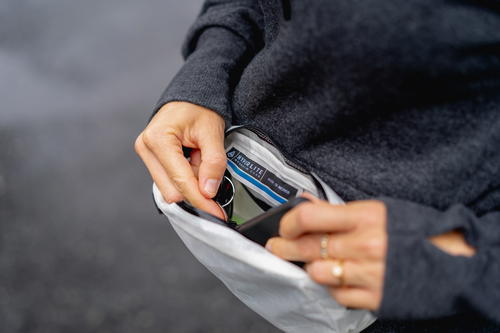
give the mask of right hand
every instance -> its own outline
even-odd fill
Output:
[[[171,102],[164,105],[156,114],[142,133],[137,138],[135,144],[135,150],[144,163],[165,200],[170,203],[186,200],[196,207],[223,219],[226,219],[223,209],[211,199],[215,196],[226,168],[226,156],[224,148],[224,119],[215,112],[200,106],[185,102]],[[183,156],[182,146],[192,148],[190,161]]]

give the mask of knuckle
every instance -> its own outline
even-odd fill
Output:
[[[143,134],[141,133],[136,139],[134,143],[134,149],[137,154],[140,155],[147,149],[143,140]]]
[[[366,226],[371,226],[375,227],[385,223],[386,217],[386,208],[384,203],[380,201],[374,200],[368,200],[366,201],[359,201],[348,204],[348,206],[352,213],[356,214],[356,219],[362,224]]]
[[[293,221],[290,217],[290,213],[288,212],[280,219],[279,228],[278,232],[279,236],[283,237],[287,237],[290,235],[290,231],[293,223]]]
[[[176,137],[176,132],[174,128],[169,126],[160,128],[156,126],[150,126],[144,130],[143,135],[143,142],[149,149],[153,150],[158,148],[164,144],[169,142],[169,138]]]
[[[306,204],[302,204],[297,207],[297,227],[302,231],[307,229],[309,225],[309,218],[310,214],[309,213],[309,209],[310,205]]]
[[[385,204],[379,201],[374,200],[370,200],[365,203],[365,209],[363,209],[363,220],[367,223],[372,225],[376,224],[380,224],[381,222],[385,220],[386,212]]]
[[[375,258],[379,258],[383,257],[385,253],[386,247],[385,241],[380,237],[371,237],[364,241],[363,244],[362,248],[370,257]]]
[[[169,192],[166,195],[166,200],[170,202],[178,202],[183,200],[183,196],[179,193],[175,193]]]
[[[150,127],[149,127],[144,130],[144,131],[142,135],[143,138],[143,142],[148,148],[152,149],[156,147],[158,142],[160,141],[159,139],[160,135],[159,131],[154,128]]]
[[[227,159],[225,154],[223,153],[215,153],[210,156],[204,159],[204,161],[214,165],[223,166],[227,165],[226,164]]]

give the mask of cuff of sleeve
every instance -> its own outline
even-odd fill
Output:
[[[251,56],[249,47],[243,39],[223,27],[211,27],[203,32],[198,39],[195,51],[188,56],[185,63],[161,96],[149,121],[163,105],[172,101],[184,101],[199,105],[214,111],[223,117],[228,128],[232,123],[232,109],[231,105],[233,90],[239,80],[242,71]]]
[[[390,198],[380,198],[387,206],[387,220],[388,248],[386,258],[386,266],[382,304],[375,315],[384,319],[428,319],[446,316],[465,311],[463,299],[467,290],[480,269],[480,261],[460,256],[453,256],[439,249],[428,240],[429,236],[439,234],[456,229],[467,229],[467,221],[463,214],[463,206],[454,206],[445,212],[441,212],[432,208],[414,203]]]
[[[382,303],[375,315],[382,319],[401,319],[410,320],[429,319],[443,317],[466,311],[465,307],[462,301],[465,297],[465,293],[474,278],[475,272],[475,261],[469,258],[449,255],[436,247],[424,237],[390,234],[386,259],[386,268],[384,282]]]

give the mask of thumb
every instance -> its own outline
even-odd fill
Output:
[[[217,192],[226,168],[227,161],[224,146],[224,136],[223,132],[218,134],[213,134],[209,136],[208,135],[198,143],[201,153],[201,163],[199,167],[199,171],[198,178],[200,191],[208,198],[213,198]]]

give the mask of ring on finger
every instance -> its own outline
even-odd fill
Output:
[[[325,260],[329,258],[328,253],[328,248],[329,236],[331,236],[327,233],[321,237],[320,244],[320,257]]]
[[[331,273],[338,281],[340,287],[343,287],[345,283],[344,278],[344,263],[343,259],[337,259],[339,260],[334,260],[331,269]]]

